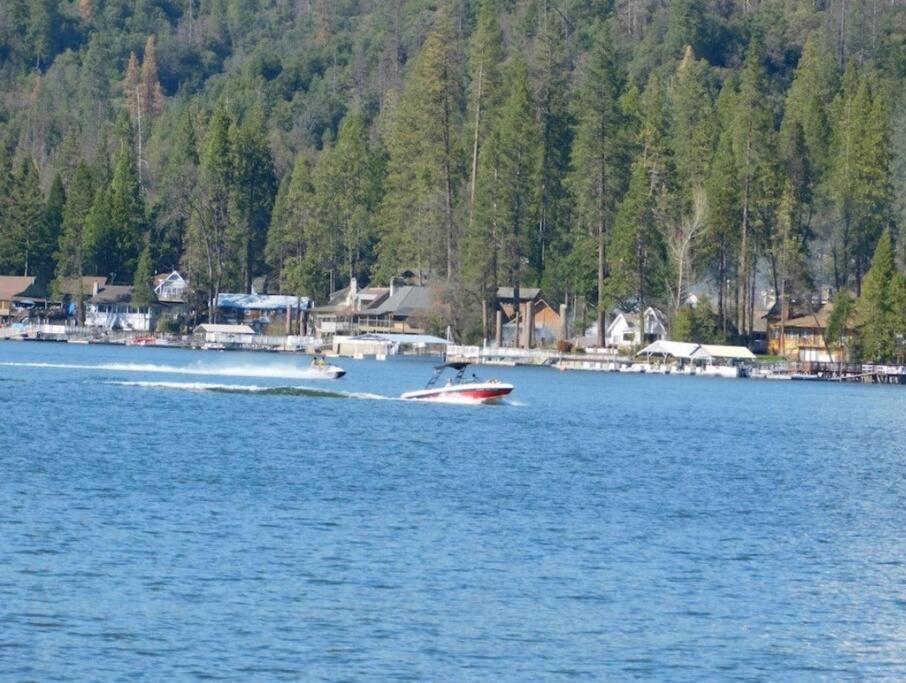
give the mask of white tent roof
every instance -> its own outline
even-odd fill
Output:
[[[212,324],[206,323],[195,328],[195,333],[212,333],[239,334],[254,335],[254,330],[247,325],[237,324]]]
[[[640,350],[637,355],[658,355],[671,356],[677,358],[688,359],[692,358],[694,353],[700,348],[700,344],[663,340],[659,340]]]
[[[704,344],[697,349],[693,355],[694,359],[705,358],[715,358],[745,360],[756,360],[755,354],[747,348],[742,346],[736,346]]]

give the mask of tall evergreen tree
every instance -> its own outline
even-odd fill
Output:
[[[8,184],[8,196],[5,208],[4,230],[0,238],[0,264],[4,265],[6,271],[24,275],[38,275],[46,272],[41,270],[53,248],[48,241],[44,199],[40,186],[38,171],[31,159],[22,159]]]
[[[264,251],[269,223],[277,188],[276,174],[269,145],[264,133],[263,112],[256,105],[247,116],[241,127],[231,128],[232,176],[234,211],[233,215],[242,243],[242,285],[245,292],[251,292],[252,278],[264,269]]]
[[[373,216],[379,202],[379,180],[375,157],[369,149],[365,122],[361,113],[354,112],[344,117],[336,144],[324,151],[315,171],[314,180],[317,196],[317,218],[323,230],[337,235],[346,282],[354,277],[366,279],[373,263],[372,255],[376,234]]]
[[[737,330],[745,337],[750,336],[753,326],[755,290],[759,246],[764,244],[770,229],[777,193],[777,154],[772,111],[764,94],[767,87],[764,71],[760,61],[760,47],[754,40],[749,47],[745,67],[742,71],[733,124],[734,134],[733,142],[740,190],[739,266],[737,284]]]
[[[787,91],[781,133],[785,138],[793,133],[789,132],[797,125],[801,127],[804,138],[809,164],[822,174],[826,169],[829,162],[831,135],[831,127],[829,119],[829,111],[837,86],[836,72],[832,57],[824,51],[822,41],[814,33],[806,41],[792,83]]]
[[[115,271],[120,281],[131,282],[136,265],[142,246],[142,236],[145,229],[145,213],[144,202],[140,191],[137,160],[131,145],[124,142],[117,152],[109,191],[110,199],[110,234],[114,242],[116,253]]]
[[[236,268],[236,262],[241,255],[236,248],[236,241],[233,236],[230,205],[233,194],[234,160],[230,136],[231,120],[221,103],[215,109],[208,124],[200,161],[198,180],[192,201],[192,211],[187,238],[187,260],[196,290],[205,291],[210,319],[216,323],[216,300],[225,284],[238,281],[241,268]]]
[[[740,184],[737,177],[738,163],[734,152],[732,120],[736,110],[736,95],[733,80],[728,80],[722,89],[716,107],[721,132],[706,185],[709,209],[702,255],[717,290],[717,310],[718,326],[723,337],[727,337],[731,328],[735,329],[735,316],[731,316],[730,283],[736,273],[740,216]]]
[[[541,12],[539,29],[535,44],[534,67],[537,73],[536,78],[537,106],[541,137],[541,163],[537,196],[537,223],[529,256],[531,264],[539,279],[543,277],[550,245],[560,246],[570,218],[570,204],[565,182],[569,170],[574,122],[569,106],[569,62],[563,35],[569,23],[546,1]],[[547,277],[548,292],[552,295],[559,295],[559,282]]]
[[[584,69],[580,88],[574,101],[577,124],[572,150],[573,171],[570,177],[570,184],[576,203],[576,217],[580,231],[575,247],[588,255],[591,249],[596,251],[596,286],[588,294],[595,294],[597,301],[598,331],[598,345],[604,345],[607,270],[606,245],[624,183],[625,149],[623,134],[624,118],[619,101],[623,86],[623,77],[615,50],[610,22],[603,22],[594,29],[595,41]]]
[[[94,178],[90,167],[82,161],[75,169],[69,187],[63,212],[63,221],[58,250],[56,257],[57,262],[55,288],[58,292],[64,279],[76,277],[75,302],[77,309],[77,320],[84,321],[84,312],[82,306],[82,297],[89,292],[81,292],[86,258],[86,243],[87,221],[94,199]]]
[[[196,118],[193,109],[188,105],[181,113],[174,138],[161,173],[156,205],[154,209],[157,219],[154,226],[152,241],[155,246],[160,265],[167,269],[177,269],[186,247],[186,234],[192,207],[192,199],[198,176],[199,152],[195,128]]]
[[[331,269],[336,270],[335,259],[325,257],[322,236],[317,230],[315,195],[310,162],[303,152],[296,157],[292,171],[284,180],[276,199],[268,236],[267,252],[269,265],[279,274],[281,291],[294,291],[314,297],[318,294],[326,295],[331,287],[326,285]],[[312,271],[318,275],[316,281],[310,281],[301,274]]]
[[[897,274],[889,232],[884,230],[879,238],[870,267],[865,276],[860,297],[857,305],[860,318],[861,348],[864,359],[870,362],[890,360],[895,356],[897,343],[896,336],[897,332],[903,335],[904,329],[897,330],[896,325],[899,312],[894,310],[896,278]]]
[[[420,270],[446,274],[448,278],[455,275],[458,232],[454,213],[462,171],[462,160],[456,134],[461,115],[462,85],[456,39],[447,6],[443,4],[416,60],[392,119],[387,145],[389,155],[385,197],[382,208],[382,218],[385,228],[380,247],[381,268],[385,276],[391,276],[401,265],[412,264]]]
[[[834,161],[829,180],[829,192],[839,215],[839,229],[834,250],[836,284],[838,288],[847,284],[852,278],[857,294],[861,292],[861,281],[875,244],[882,230],[890,224],[891,212],[890,149],[889,116],[874,75],[870,73],[860,73],[851,65],[844,77],[843,89],[836,103],[834,115],[836,126],[834,131],[833,150]]]
[[[151,303],[154,299],[153,285],[152,281],[154,273],[151,255],[150,243],[146,242],[142,250],[137,263],[134,276],[132,296],[132,302],[139,306],[145,306]]]

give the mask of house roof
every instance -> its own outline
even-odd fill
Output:
[[[0,276],[0,300],[10,300],[14,297],[23,293],[35,283],[35,277],[31,276]]]
[[[347,303],[350,288],[348,286],[330,294],[327,304],[311,309],[315,312],[323,313],[344,312],[354,312],[354,307]],[[355,298],[359,305],[357,311],[363,311],[380,303],[386,296],[390,292],[390,288],[376,287],[370,287],[357,290]]]
[[[157,287],[172,278],[181,282],[185,283],[186,281],[179,272],[174,270],[169,272],[164,272],[156,274],[152,277],[154,287]]]
[[[784,322],[784,327],[815,328],[826,328],[833,308],[833,303],[826,303],[813,314],[803,315],[789,319]]]
[[[628,328],[633,329],[638,325],[640,317],[638,313],[626,312],[621,311],[616,315],[607,328],[608,335],[614,327],[617,321],[622,317],[626,323]],[[655,308],[650,306],[645,309],[644,314],[648,317],[649,311],[654,319],[663,325],[665,322],[665,315]]]
[[[254,330],[247,325],[241,324],[216,324],[207,323],[197,326],[194,330],[195,333],[212,333],[237,334],[254,335]]]
[[[107,285],[99,289],[98,293],[90,298],[90,303],[95,304],[100,304],[123,303],[130,302],[132,298],[133,287],[128,285]]]
[[[420,286],[403,286],[395,289],[394,293],[378,305],[372,308],[366,309],[363,313],[376,316],[389,315],[408,317],[430,312],[433,308],[429,288]]]
[[[105,287],[107,280],[106,276],[95,275],[81,276],[81,290],[83,296],[93,295],[94,285],[97,284],[99,289]],[[60,294],[74,296],[78,295],[79,291],[79,277],[68,277],[61,280],[59,286],[59,290]]]
[[[218,308],[245,310],[284,310],[288,307],[297,307],[308,308],[310,302],[308,298],[289,295],[276,295],[233,293],[219,293],[217,299]]]

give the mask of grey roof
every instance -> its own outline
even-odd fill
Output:
[[[403,286],[395,289],[393,294],[376,307],[361,312],[365,314],[377,316],[388,315],[407,317],[430,313],[433,309],[429,288],[421,286]]]
[[[131,301],[132,297],[133,287],[125,285],[107,285],[99,289],[97,294],[91,297],[90,303],[95,304],[126,303]]]

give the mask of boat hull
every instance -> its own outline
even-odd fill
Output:
[[[514,386],[504,383],[467,383],[407,392],[401,395],[401,399],[453,403],[478,404],[486,404],[497,403],[512,392]]]

